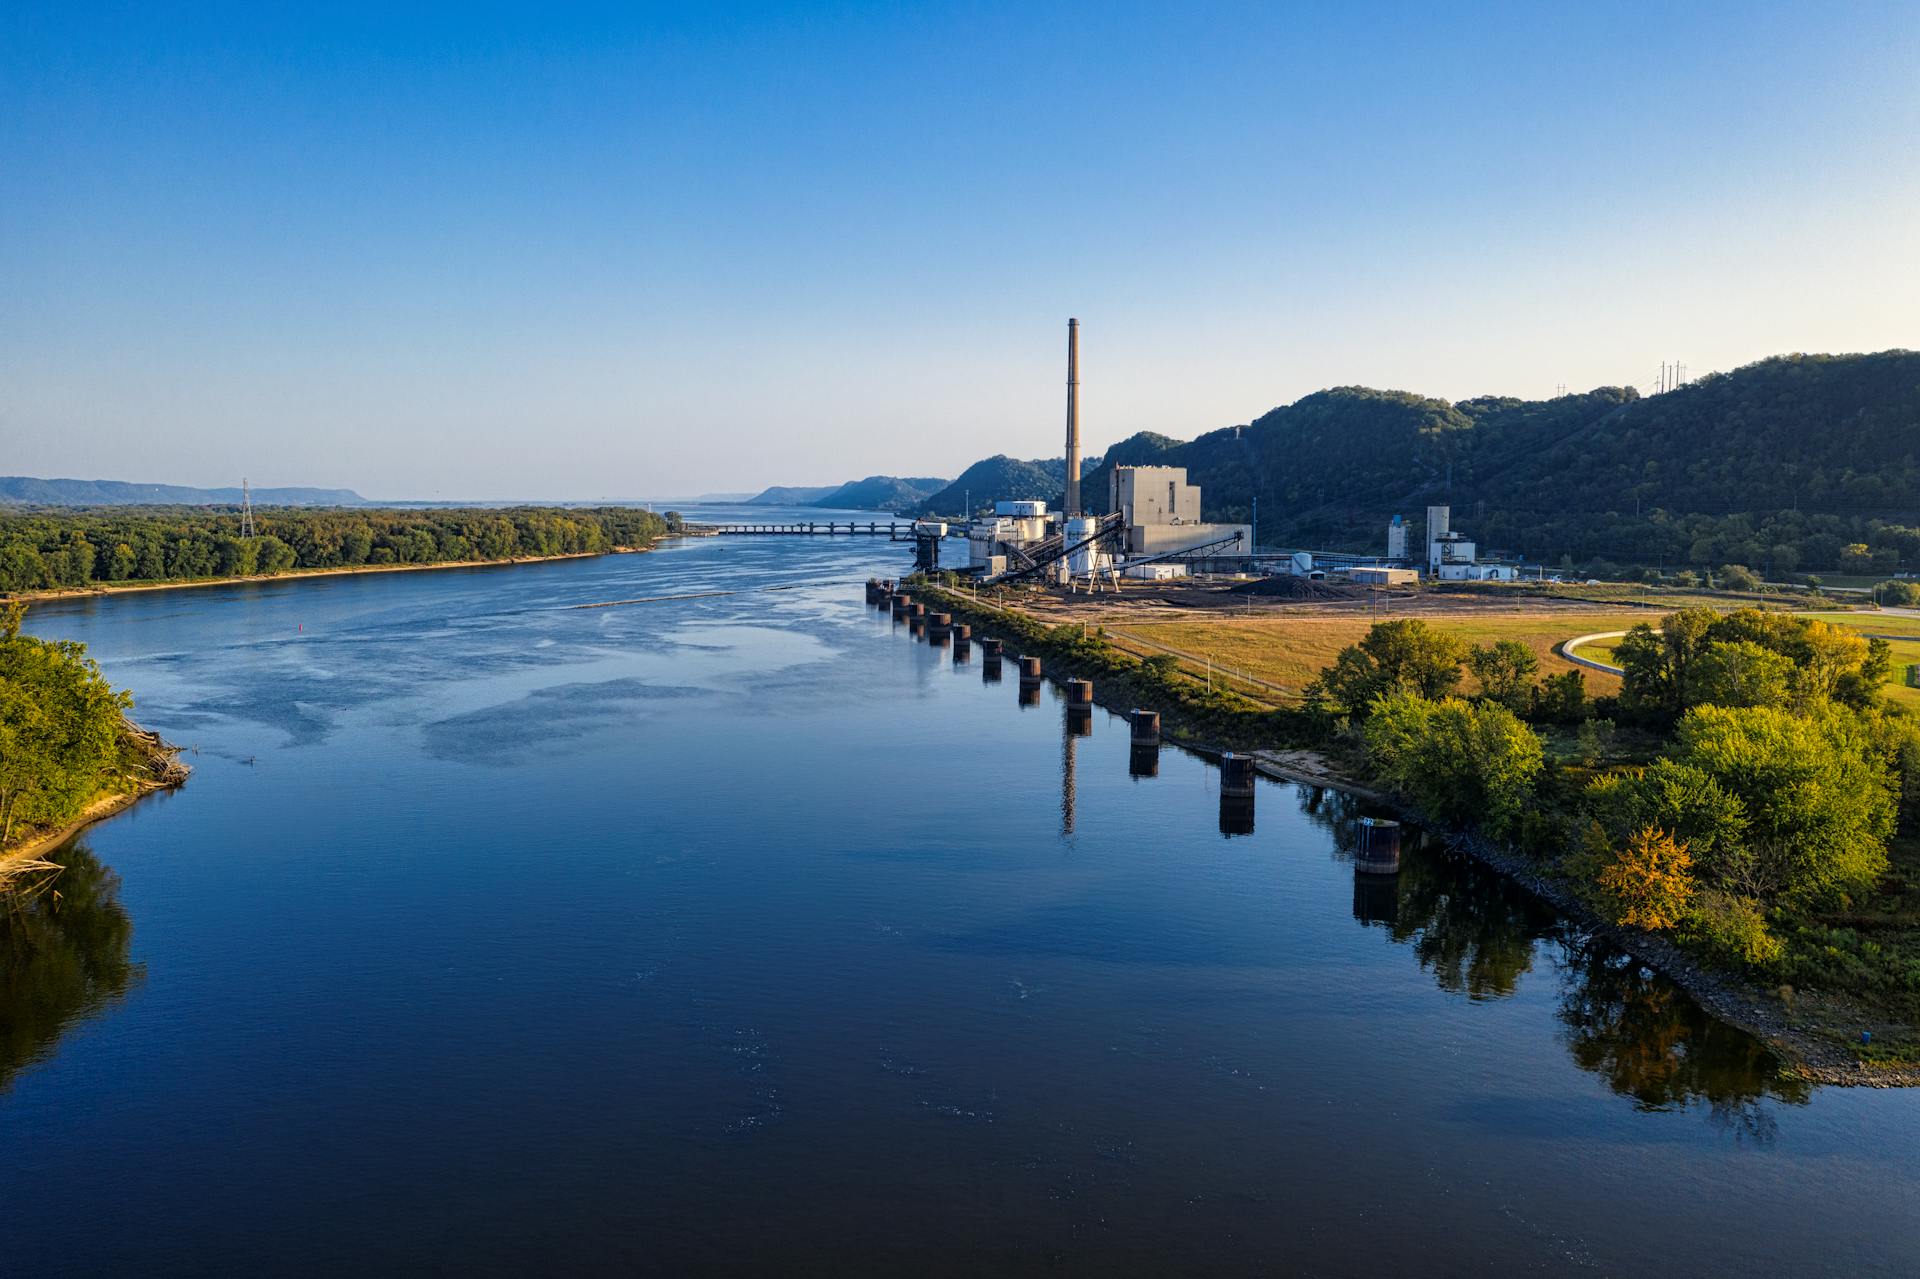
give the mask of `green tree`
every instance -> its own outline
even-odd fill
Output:
[[[1688,609],[1666,616],[1659,631],[1644,623],[1634,626],[1615,649],[1615,660],[1623,670],[1621,705],[1631,713],[1645,717],[1678,717],[1690,704],[1694,667],[1709,642],[1709,631],[1720,615],[1709,609]]]
[[[1437,702],[1405,691],[1384,695],[1372,705],[1363,730],[1369,760],[1376,775],[1389,787],[1413,800],[1425,812],[1442,822],[1478,825],[1497,836],[1517,829],[1545,760],[1540,737],[1499,703],[1474,704],[1453,697]]]
[[[1410,693],[1426,699],[1441,698],[1451,693],[1460,683],[1466,651],[1464,644],[1453,636],[1435,630],[1416,618],[1376,623],[1362,641],[1341,651],[1316,682],[1317,688],[1348,714],[1364,715],[1376,699],[1395,693]]]
[[[1697,662],[1689,697],[1693,703],[1732,706],[1784,705],[1788,700],[1795,669],[1789,658],[1751,641],[1712,641]]]
[[[1743,848],[1720,858],[1719,877],[1757,899],[1813,903],[1836,900],[1871,885],[1886,869],[1885,842],[1895,828],[1893,783],[1860,717],[1839,707],[1823,707],[1801,715],[1776,707],[1699,707],[1690,711],[1680,723],[1673,758],[1701,772],[1740,801],[1747,820]]]
[[[1546,677],[1533,691],[1530,717],[1540,721],[1567,724],[1579,723],[1587,718],[1592,708],[1586,694],[1584,674],[1577,669]]]
[[[96,792],[126,784],[120,765],[121,724],[131,698],[112,689],[79,643],[44,641],[19,633],[24,607],[16,602],[0,610],[0,844],[11,838],[16,823],[53,824],[71,818]]]
[[[1480,685],[1484,696],[1518,714],[1526,713],[1530,704],[1534,676],[1539,666],[1538,657],[1525,645],[1512,639],[1504,639],[1487,646],[1476,646],[1467,656],[1468,665]]]
[[[1745,876],[1748,822],[1744,801],[1704,770],[1675,759],[1661,758],[1647,767],[1608,774],[1590,781],[1584,795],[1584,808],[1599,825],[1609,847],[1623,846],[1636,831],[1650,827],[1663,830],[1687,844],[1696,875],[1717,883],[1731,884]]]

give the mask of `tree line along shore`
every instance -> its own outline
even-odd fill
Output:
[[[250,533],[240,511],[166,507],[0,511],[0,592],[15,595],[120,586],[147,586],[241,579],[284,574],[478,563],[597,554],[649,546],[678,526],[678,518],[629,507],[389,510],[277,508],[254,511]]]
[[[1300,698],[1272,705],[1204,680],[1172,656],[1128,653],[1097,625],[1039,620],[1024,609],[1018,592],[971,594],[923,577],[906,590],[1046,658],[1052,675],[1090,678],[1107,699],[1159,709],[1173,739],[1226,749],[1314,751],[1325,774],[1392,797],[1397,806],[1550,897],[1685,983],[1711,1008],[1761,1034],[1807,1075],[1843,1083],[1920,1084],[1920,716],[1884,697],[1888,644],[1818,619],[1753,609],[1685,608],[1630,629],[1613,652],[1624,672],[1615,693],[1595,697],[1578,669],[1542,676],[1538,655],[1512,639],[1472,645],[1416,617],[1379,622],[1332,658]]]

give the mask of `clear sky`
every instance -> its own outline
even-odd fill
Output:
[[[1652,381],[1663,358],[1706,372],[1783,352],[1920,347],[1920,4],[1864,4],[768,5],[98,5],[0,5],[0,472],[173,482],[346,485],[373,497],[632,497],[837,481],[875,472],[949,475],[988,453],[1059,454],[1065,317],[1082,318],[1083,416],[1090,451],[1142,428],[1191,437],[1331,385],[1362,383],[1455,398]]]

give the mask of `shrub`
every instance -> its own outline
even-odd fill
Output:
[[[1910,580],[1893,579],[1882,582],[1873,587],[1872,596],[1875,601],[1883,605],[1899,607],[1912,607],[1920,603],[1920,584]]]
[[[1785,953],[1785,945],[1770,932],[1759,904],[1750,898],[1713,889],[1706,889],[1695,893],[1680,930],[1684,939],[1723,963],[1764,969],[1778,963]]]

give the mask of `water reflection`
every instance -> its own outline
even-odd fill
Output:
[[[118,900],[119,877],[83,847],[70,846],[48,858],[59,867],[16,884],[0,900],[4,981],[0,981],[0,1091],[9,1087],[20,1070],[47,1056],[66,1029],[120,999],[143,975],[143,969],[129,961],[132,922]]]
[[[1359,925],[1382,928],[1396,943],[1404,944],[1441,989],[1479,1001],[1510,997],[1546,947],[1560,987],[1558,1014],[1569,1055],[1577,1065],[1603,1079],[1611,1090],[1649,1111],[1705,1106],[1711,1118],[1744,1139],[1769,1140],[1775,1124],[1762,1099],[1802,1103],[1811,1092],[1806,1084],[1781,1074],[1778,1061],[1761,1041],[1712,1017],[1679,988],[1612,945],[1565,920],[1510,879],[1410,827],[1404,827],[1401,871],[1395,876],[1355,873],[1352,913]],[[1335,859],[1352,861],[1365,805],[1342,793],[1302,788],[1301,809],[1332,835]]]
[[[1713,1118],[1743,1137],[1767,1140],[1773,1135],[1774,1119],[1757,1104],[1763,1096],[1803,1104],[1812,1091],[1805,1082],[1781,1074],[1771,1053],[1759,1040],[1710,1016],[1682,991],[1617,948],[1588,934],[1563,939],[1563,982],[1558,1014],[1574,1062],[1605,1079],[1614,1092],[1633,1098],[1638,1108],[1652,1110],[1678,1109],[1705,1102]]]
[[[1062,735],[1061,796],[1061,827],[1063,835],[1072,835],[1075,831],[1077,804],[1077,739],[1084,735],[1075,719],[1076,712],[1070,708],[1065,712]],[[1091,732],[1091,716],[1085,718],[1085,732]]]

